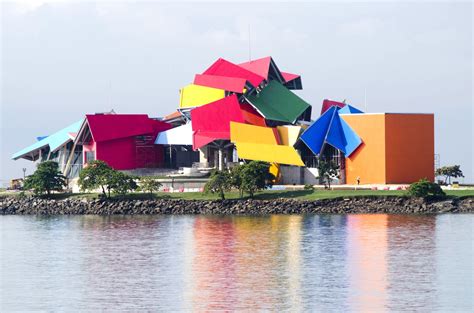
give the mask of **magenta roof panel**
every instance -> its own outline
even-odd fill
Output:
[[[153,134],[171,128],[171,126],[167,123],[151,119],[145,114],[97,114],[93,115],[85,115],[93,138],[95,142],[105,141],[134,136],[146,134]]]

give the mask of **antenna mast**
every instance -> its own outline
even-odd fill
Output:
[[[368,89],[364,88],[364,103],[365,111],[367,114],[367,90]]]
[[[248,49],[249,59],[249,63],[251,60],[251,28],[249,23],[248,26]]]

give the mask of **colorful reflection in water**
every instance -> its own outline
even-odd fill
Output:
[[[105,309],[115,311],[136,310],[191,311],[343,311],[366,312],[403,311],[473,311],[473,215],[405,216],[382,215],[329,215],[246,217],[189,216],[81,217],[42,218],[13,216],[0,218],[1,247],[0,311],[38,310],[95,311]]]

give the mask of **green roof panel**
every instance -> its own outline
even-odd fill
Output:
[[[310,105],[285,87],[280,83],[272,79],[265,88],[257,94],[250,95],[247,100],[262,114],[263,114],[266,119],[290,123],[294,123],[296,120]]]

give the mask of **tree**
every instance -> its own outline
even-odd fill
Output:
[[[329,189],[331,186],[331,180],[338,177],[339,173],[338,174],[339,167],[336,163],[331,161],[327,161],[324,159],[320,159],[318,163],[318,176],[320,183],[322,183],[326,186],[326,182]]]
[[[460,165],[455,165],[453,166],[445,166],[437,169],[435,173],[436,176],[445,176],[445,183],[450,184],[451,184],[451,178],[465,177],[464,176],[462,170],[460,169]]]
[[[135,181],[133,176],[131,176],[119,171],[112,170],[108,175],[107,180],[107,189],[110,198],[110,190],[115,194],[124,195],[131,191],[132,191],[138,188],[138,186]]]
[[[24,186],[25,189],[33,189],[36,195],[41,195],[46,192],[49,196],[51,193],[51,191],[62,191],[66,184],[66,178],[62,174],[59,169],[58,163],[53,161],[46,161],[39,164],[36,171],[25,179]]]
[[[231,181],[229,173],[225,171],[214,170],[211,174],[209,180],[205,185],[204,189],[206,193],[218,193],[221,200],[225,200],[225,192],[230,190],[231,188]]]
[[[252,197],[254,196],[255,192],[265,189],[268,187],[272,186],[272,183],[275,178],[274,175],[269,172],[270,164],[266,162],[258,161],[252,161],[248,163],[243,165],[240,171],[241,181],[241,189],[246,192]]]
[[[114,170],[103,161],[99,160],[94,160],[89,163],[80,173],[78,183],[81,190],[93,190],[101,188],[103,196],[107,197],[106,190],[109,182],[109,178],[112,174]],[[110,195],[110,188],[109,190],[109,197]]]
[[[140,180],[140,189],[150,194],[150,198],[153,198],[153,192],[155,192],[159,191],[159,190],[162,185],[162,184],[155,179],[151,177],[141,177]]]
[[[230,182],[232,187],[238,190],[239,190],[239,195],[241,199],[243,196],[243,192],[244,192],[242,184],[242,171],[245,166],[245,164],[243,165],[238,165],[231,168],[230,175]]]
[[[434,183],[431,182],[426,179],[422,179],[417,182],[413,183],[409,186],[408,193],[410,196],[421,197],[435,196],[442,197],[446,195],[445,193],[438,184]]]

